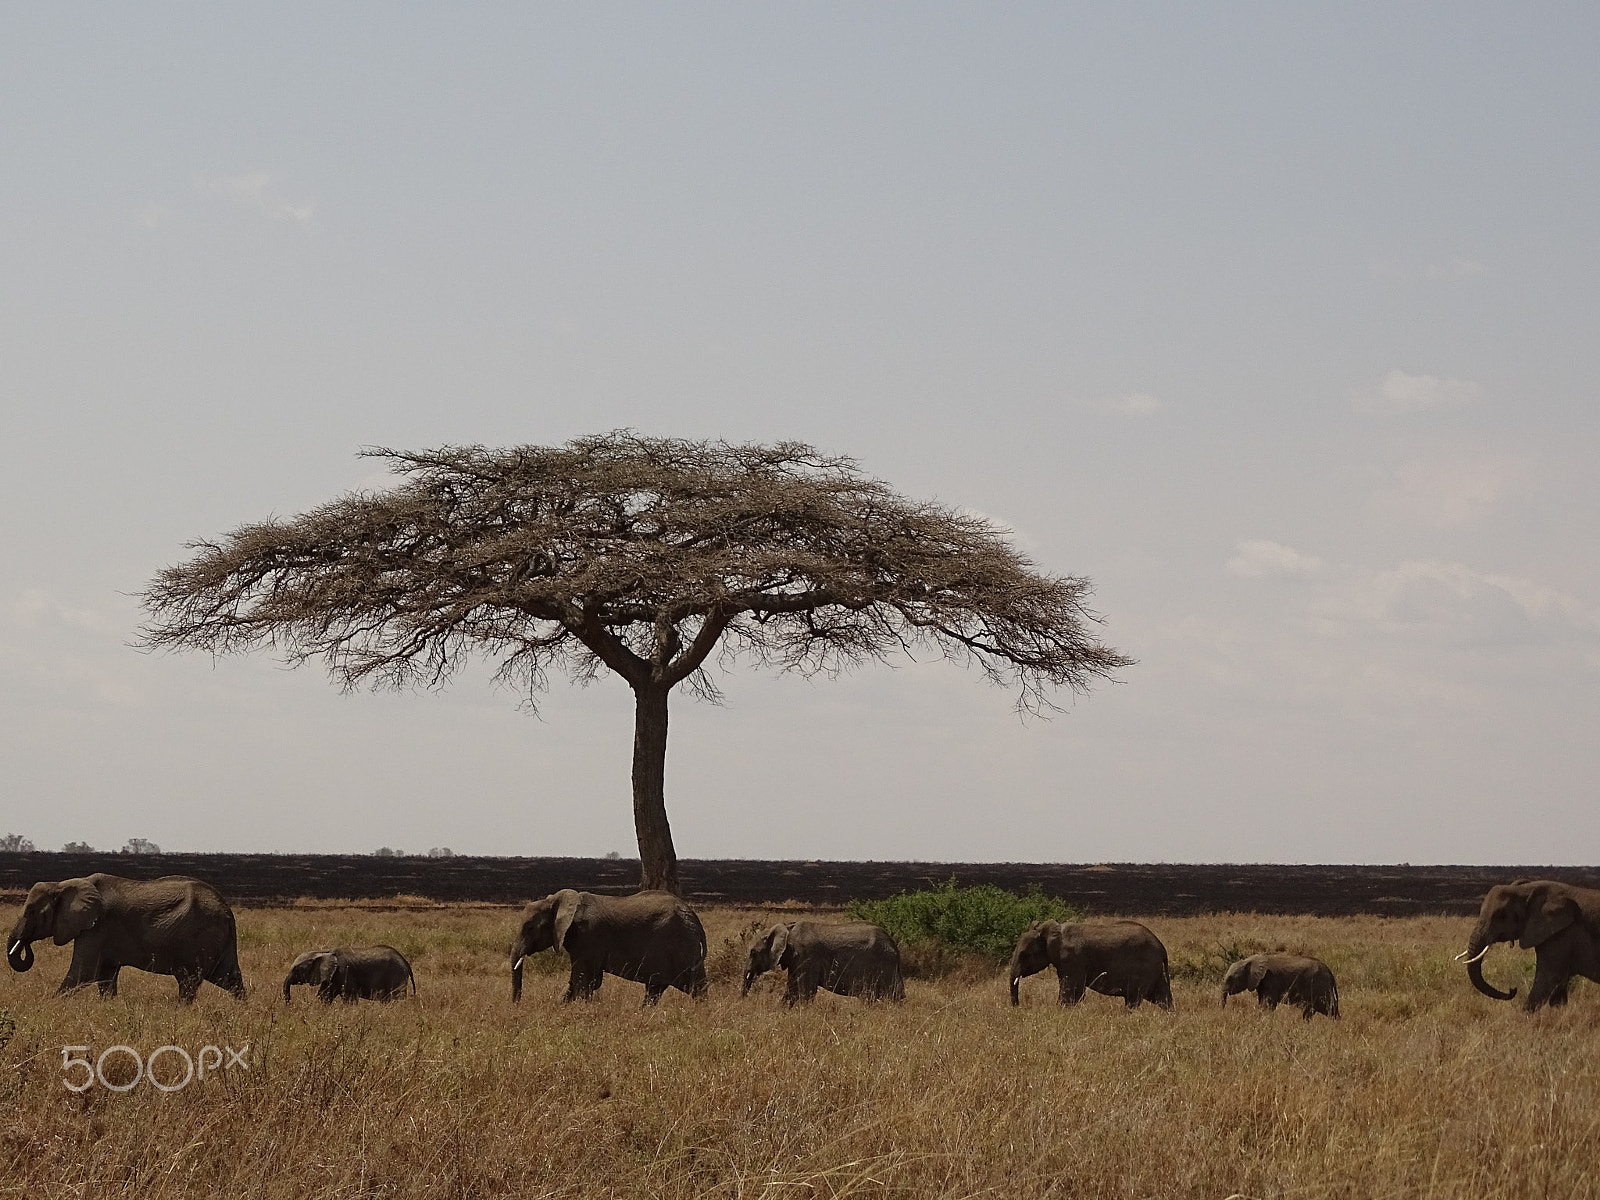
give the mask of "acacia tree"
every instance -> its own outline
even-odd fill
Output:
[[[269,646],[295,665],[318,658],[345,688],[440,686],[472,657],[496,662],[496,678],[534,701],[554,670],[586,682],[606,668],[626,681],[635,696],[633,806],[644,888],[678,889],[677,864],[663,797],[669,695],[679,683],[703,699],[721,699],[707,666],[714,653],[724,669],[740,656],[784,671],[829,672],[925,647],[981,670],[990,681],[1017,688],[1019,708],[1039,712],[1055,687],[1079,691],[1131,661],[1093,639],[1087,579],[1043,575],[986,520],[936,504],[908,501],[843,457],[827,457],[802,444],[745,445],[648,438],[623,430],[553,447],[451,447],[414,453],[375,448],[365,454],[388,461],[400,480],[388,490],[350,494],[295,518],[245,525],[218,541],[195,541],[190,560],[162,571],[145,590],[144,646],[229,653]]]

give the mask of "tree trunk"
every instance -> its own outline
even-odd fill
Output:
[[[635,687],[636,719],[632,775],[634,818],[641,863],[641,889],[679,893],[677,862],[665,806],[664,779],[668,726],[668,688],[657,685]]]

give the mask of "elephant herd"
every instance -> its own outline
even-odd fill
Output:
[[[176,977],[183,1001],[192,1001],[205,980],[243,998],[233,912],[213,886],[182,876],[140,881],[98,873],[84,878],[34,884],[6,941],[6,957],[14,971],[27,971],[33,963],[32,943],[46,938],[75,947],[61,992],[96,984],[103,995],[115,995],[123,966]],[[567,1002],[594,995],[607,973],[645,985],[645,1004],[654,1004],[669,987],[701,999],[707,992],[705,933],[697,916],[679,897],[661,891],[604,897],[567,888],[525,907],[510,952],[512,1001],[520,1000],[525,956],[554,948],[570,957]],[[1500,1000],[1516,997],[1485,982],[1480,964],[1490,945],[1510,941],[1536,952],[1536,976],[1524,1003],[1528,1011],[1565,1002],[1573,975],[1600,982],[1600,891],[1547,880],[1522,880],[1489,889],[1464,953],[1469,979],[1480,992]],[[1019,980],[1054,966],[1060,1003],[1077,1004],[1087,990],[1122,998],[1130,1009],[1147,1000],[1170,1010],[1172,997],[1165,947],[1149,929],[1133,920],[1078,923],[1036,922],[1021,934],[1008,966],[1011,1003],[1019,1004]],[[800,920],[772,925],[750,944],[741,995],[766,971],[786,970],[785,1004],[810,1002],[819,988],[869,999],[902,1000],[905,994],[898,947],[885,929],[869,923]],[[391,946],[321,948],[299,955],[282,982],[286,1002],[293,986],[316,984],[322,1002],[395,999],[417,988],[410,964]],[[1275,953],[1255,955],[1229,965],[1223,980],[1221,1001],[1248,989],[1266,1009],[1288,1001],[1308,1020],[1316,1013],[1339,1017],[1338,988],[1329,967],[1315,958]]]

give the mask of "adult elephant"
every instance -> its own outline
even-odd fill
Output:
[[[1493,943],[1514,941],[1537,954],[1535,977],[1524,1004],[1529,1013],[1547,1004],[1558,1005],[1566,1003],[1571,976],[1579,975],[1600,983],[1600,891],[1549,880],[1521,880],[1490,888],[1484,899],[1467,948],[1456,960],[1466,960],[1469,978],[1476,989],[1493,999],[1512,1000],[1518,989],[1503,992],[1484,981],[1481,961]]]
[[[1336,1019],[1339,1015],[1337,984],[1331,971],[1322,961],[1310,957],[1277,953],[1254,955],[1234,963],[1227,970],[1222,986],[1221,1001],[1225,1008],[1229,996],[1248,990],[1256,992],[1258,1006],[1273,1009],[1284,1000],[1300,1006],[1304,1020],[1309,1021],[1318,1011]]]
[[[295,960],[283,982],[284,1001],[289,1003],[291,986],[316,983],[321,1002],[330,1003],[337,998],[353,1004],[358,998],[388,1001],[405,996],[408,981],[413,995],[417,992],[411,965],[398,950],[386,945],[372,946],[341,947],[306,952]]]
[[[141,881],[98,873],[81,878],[36,883],[27,895],[22,913],[7,938],[7,959],[14,971],[27,971],[34,964],[31,943],[49,936],[58,945],[75,944],[71,961],[59,993],[96,983],[104,996],[115,996],[119,969],[128,967],[177,977],[180,999],[192,1002],[203,981],[209,981],[242,999],[245,992],[237,955],[235,916],[213,886],[181,875]]]
[[[1061,1004],[1074,1005],[1081,1000],[1086,989],[1110,996],[1122,996],[1128,1009],[1147,999],[1168,1010],[1172,1003],[1166,948],[1146,926],[1129,920],[1089,923],[1063,923],[1049,920],[1034,922],[1019,938],[1009,965],[1011,1004],[1019,1004],[1019,980],[1053,965],[1058,972],[1058,997]]]
[[[819,986],[840,995],[899,1001],[905,999],[898,947],[891,936],[878,925],[865,922],[837,923],[799,921],[776,924],[758,937],[751,947],[741,995],[747,995],[756,978],[774,968],[786,969],[788,975],[784,1004],[813,1001]]]
[[[705,969],[706,937],[697,915],[675,895],[661,891],[646,891],[618,898],[565,889],[528,905],[521,914],[521,923],[511,949],[512,1001],[520,1001],[524,957],[548,949],[565,950],[572,964],[565,1001],[587,998],[598,990],[606,973],[646,985],[645,1005],[655,1004],[667,988],[674,987],[698,999],[705,995],[707,986]]]

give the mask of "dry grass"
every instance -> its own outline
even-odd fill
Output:
[[[0,1055],[0,1196],[86,1195],[320,1197],[974,1197],[1570,1197],[1600,1193],[1600,992],[1582,985],[1565,1011],[1531,1017],[1475,995],[1449,956],[1465,942],[1466,921],[1229,917],[1148,921],[1172,953],[1176,1013],[1091,997],[1073,1011],[1055,1006],[1052,976],[1026,981],[1022,1009],[1010,1009],[1001,978],[910,983],[906,1004],[871,1006],[824,996],[811,1010],[781,1011],[773,981],[741,1003],[726,974],[738,956],[727,945],[757,914],[705,912],[717,984],[701,1006],[672,992],[654,1012],[639,1008],[640,987],[612,979],[591,1004],[560,1005],[564,968],[539,963],[520,1007],[511,1007],[505,955],[515,913],[479,908],[392,910],[305,906],[239,913],[249,999],[240,1005],[208,986],[192,1009],[176,1003],[174,981],[125,971],[119,998],[53,997],[69,952],[41,945],[35,970],[0,981],[0,1000],[18,1026]],[[126,1095],[63,1089],[60,1046],[245,1044],[252,1064],[166,1096],[142,1084]],[[286,1009],[274,987],[297,950],[337,941],[389,941],[412,956],[421,992],[417,1001],[322,1008],[304,988]],[[1342,1022],[1217,1004],[1216,981],[1228,953],[1277,946],[1321,954],[1340,977]],[[1532,958],[1502,949],[1491,955],[1488,974],[1504,983]]]

